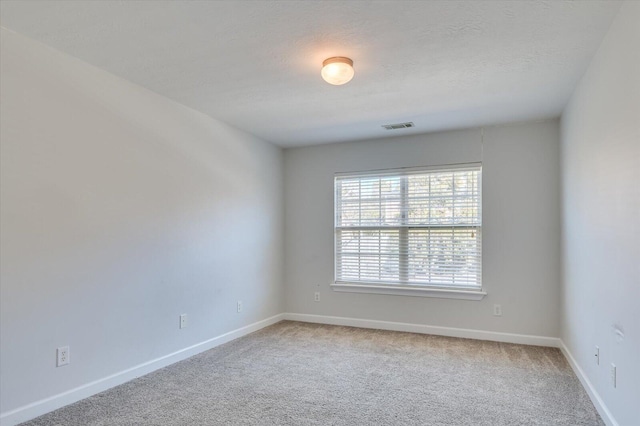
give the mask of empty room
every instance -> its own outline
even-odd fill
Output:
[[[640,425],[640,0],[408,1],[0,0],[0,426],[86,425],[487,425]]]

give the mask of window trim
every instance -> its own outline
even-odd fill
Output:
[[[336,213],[337,201],[335,189],[336,178],[376,176],[405,175],[434,172],[441,170],[451,170],[460,171],[480,169],[479,192],[480,202],[480,217],[482,217],[482,163],[478,162],[471,163],[460,163],[430,166],[370,170],[358,172],[338,172],[334,174],[334,207],[333,211],[334,219],[333,233],[334,237],[334,252],[333,256],[334,266],[334,280],[330,285],[333,291],[339,292],[410,296],[471,300],[480,301],[488,294],[484,289],[482,277],[480,279],[481,287],[462,287],[456,288],[449,286],[425,285],[406,283],[402,284],[392,283],[387,284],[383,282],[343,281],[336,280],[337,274],[336,231],[338,227],[336,221]]]
[[[450,287],[420,286],[407,284],[399,285],[395,284],[365,283],[359,282],[357,283],[337,281],[330,284],[331,289],[337,292],[360,293],[364,293],[390,295],[411,296],[441,298],[471,300],[482,300],[488,293],[483,289],[454,289]]]

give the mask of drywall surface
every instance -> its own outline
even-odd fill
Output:
[[[282,152],[279,148],[26,38],[2,29],[1,84],[1,363],[1,411],[5,413],[263,319],[283,312],[282,292],[283,236]],[[71,364],[56,369],[56,347],[70,345]],[[188,327],[179,330],[179,314],[188,314]],[[236,300],[243,300],[243,313],[236,313]]]
[[[286,312],[378,320],[555,337],[559,336],[560,214],[559,209],[559,124],[557,120],[486,128],[482,145],[480,129],[466,130],[389,139],[285,149],[285,246]],[[370,294],[340,293],[330,289],[334,276],[333,185],[334,173],[392,168],[474,162],[483,162],[483,287],[489,294],[481,301],[476,301]],[[493,304],[502,304],[503,317],[493,317]],[[321,302],[314,302],[315,291],[321,292]]]
[[[640,425],[640,262],[640,48],[640,2],[626,2],[622,7],[609,32],[574,93],[562,117],[562,202],[563,302],[562,339],[616,420],[621,425]],[[610,376],[611,362],[617,366],[617,384],[614,389]],[[596,364],[594,354],[596,344],[600,349],[600,365]]]

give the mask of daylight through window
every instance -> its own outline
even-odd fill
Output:
[[[481,206],[481,166],[476,164],[435,169],[407,169],[363,174],[337,175],[335,181],[335,283],[371,284],[414,287],[419,286],[476,289],[481,289],[481,239],[482,229]]]

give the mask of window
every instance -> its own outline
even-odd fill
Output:
[[[481,248],[482,223],[481,212],[481,168],[479,164],[423,169],[405,169],[379,172],[336,175],[335,180],[335,290],[400,294],[412,294],[479,299],[485,294],[481,288],[482,263]]]

